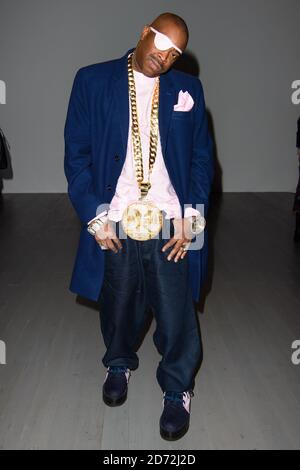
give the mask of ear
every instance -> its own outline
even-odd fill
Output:
[[[143,40],[146,35],[151,31],[149,25],[145,24],[147,25],[144,25],[140,38],[140,40]]]

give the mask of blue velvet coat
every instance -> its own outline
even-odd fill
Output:
[[[69,287],[70,291],[97,302],[101,290],[104,271],[104,253],[92,236],[86,230],[87,222],[95,216],[97,207],[101,204],[109,204],[115,192],[116,185],[126,156],[129,120],[129,105],[127,63],[127,56],[135,48],[131,48],[120,58],[83,67],[76,72],[69,101],[64,131],[65,146],[64,169],[68,184],[68,196],[81,222],[81,230],[78,248]],[[183,214],[185,204],[196,208],[196,204],[204,204],[204,215],[207,215],[212,179],[214,174],[213,153],[213,145],[208,129],[204,96],[201,82],[198,78],[182,72],[171,69],[160,76],[159,125],[162,153],[170,179],[178,197]],[[201,249],[188,251],[190,281],[194,300],[199,301],[200,288],[205,276],[207,264],[207,238],[205,229],[204,244]],[[173,107],[177,103],[179,90],[188,91],[194,100],[194,107],[189,111],[174,111]]]

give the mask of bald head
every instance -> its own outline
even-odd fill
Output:
[[[182,50],[185,49],[188,42],[189,37],[189,33],[188,28],[184,20],[179,16],[170,12],[166,12],[159,15],[150,25],[161,32],[173,30],[174,31],[178,30],[181,34],[182,38],[184,38],[185,42],[184,46]]]
[[[180,57],[180,53],[175,47],[171,46],[166,50],[162,50],[157,48],[154,43],[155,33],[150,28],[150,26],[161,33],[167,36],[172,43],[183,52],[187,45],[189,37],[189,32],[185,21],[177,15],[169,12],[166,12],[161,14],[153,20],[151,24],[145,25],[143,29],[138,43],[135,49],[133,57],[133,68],[149,77],[154,77],[166,72],[170,69],[176,60]]]

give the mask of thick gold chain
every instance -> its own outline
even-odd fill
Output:
[[[144,177],[143,166],[142,150],[138,119],[135,83],[132,64],[133,52],[128,56],[128,79],[131,108],[131,112],[132,124],[131,128],[133,149],[135,166],[136,177],[141,193],[141,198],[145,197],[151,187],[150,176],[156,159],[158,135],[158,121],[159,99],[159,76],[157,79],[152,98],[150,125],[149,159],[148,183],[143,181]]]
[[[136,93],[132,62],[132,58],[133,52],[128,57],[128,78],[130,102],[132,124],[131,129],[136,176],[140,192],[139,200],[128,205],[124,211],[122,217],[122,226],[125,233],[135,240],[148,240],[155,237],[160,231],[163,225],[163,217],[162,212],[156,205],[145,199],[151,186],[150,181],[150,175],[156,158],[158,137],[158,118],[159,96],[159,76],[156,82],[152,98],[150,125],[149,162],[148,182],[144,182],[142,150],[138,119]]]

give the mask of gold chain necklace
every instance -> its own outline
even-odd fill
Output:
[[[133,151],[136,177],[141,194],[138,201],[127,206],[122,216],[122,226],[127,235],[136,240],[147,240],[157,235],[161,230],[163,223],[162,211],[154,204],[145,200],[149,190],[151,188],[150,177],[156,158],[157,151],[158,131],[159,88],[159,76],[155,86],[152,98],[150,125],[149,162],[148,181],[144,182],[142,150],[137,111],[136,93],[132,62],[133,52],[127,58],[129,92],[132,124],[131,129]]]

